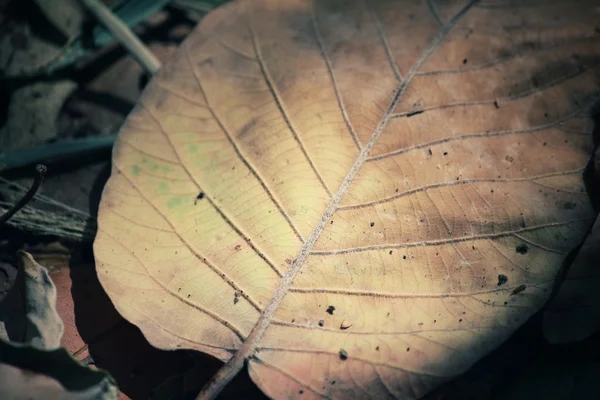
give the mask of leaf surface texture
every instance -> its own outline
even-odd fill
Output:
[[[102,197],[95,251],[100,280],[121,314],[140,327],[150,342],[161,348],[193,348],[228,361],[238,350],[247,357],[251,378],[272,398],[417,398],[462,372],[501,343],[545,303],[565,256],[581,242],[595,218],[582,176],[593,149],[591,108],[600,93],[598,15],[595,2],[485,1],[247,1],[233,2],[208,16],[155,77],[120,132],[113,159],[113,172]]]

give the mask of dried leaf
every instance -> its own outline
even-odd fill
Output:
[[[374,397],[417,398],[464,371],[504,341],[546,302],[564,257],[580,243],[596,216],[584,187],[583,172],[593,151],[591,105],[598,100],[600,47],[594,23],[594,2],[564,3],[509,2],[287,1],[236,1],[208,15],[152,80],[120,132],[113,155],[113,173],[103,192],[94,250],[99,278],[121,315],[141,328],[151,343],[163,349],[189,348],[205,352],[228,362],[203,394],[210,399],[247,363],[252,380],[271,398],[317,397],[348,398]],[[344,320],[352,321],[352,329],[339,329]],[[558,16],[561,28],[546,24]],[[512,295],[523,284],[527,290]]]
[[[15,285],[0,304],[0,399],[42,399],[89,400],[96,399],[109,400],[118,398],[114,380],[105,372],[84,367],[64,349],[59,347],[63,331],[63,324],[56,310],[56,289],[49,276],[47,270],[38,264],[29,253],[20,251],[20,267]]]
[[[51,350],[59,347],[64,328],[61,320],[56,310],[56,289],[49,276],[48,271],[37,263],[29,253],[21,251],[19,255],[20,266],[15,285],[0,305],[0,339],[27,344],[43,349]]]

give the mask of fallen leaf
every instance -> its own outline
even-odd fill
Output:
[[[56,289],[50,278],[48,271],[37,263],[30,254],[21,251],[19,255],[20,266],[16,282],[9,293],[0,304],[0,399],[63,399],[67,400],[92,399],[112,400],[117,398],[117,391],[113,378],[105,372],[85,367],[76,360],[63,348],[59,347],[63,331],[63,324],[56,310]]]
[[[233,2],[206,17],[151,82],[121,130],[114,150],[112,175],[103,192],[94,247],[99,279],[120,313],[141,329],[152,344],[163,349],[187,348],[206,352],[227,363],[202,395],[211,399],[245,364],[257,385],[271,398],[319,397],[346,398],[375,397],[418,398],[463,372],[503,342],[546,303],[558,271],[567,254],[580,244],[596,216],[585,189],[583,172],[593,151],[591,106],[598,98],[600,45],[593,20],[594,1],[543,5],[490,2],[327,2],[255,0]],[[344,318],[353,323],[351,330],[338,329]],[[561,29],[546,23],[558,16]],[[523,284],[527,290],[512,295]]]
[[[20,343],[27,343],[43,349],[53,350],[59,347],[64,328],[63,324],[56,311],[56,289],[52,282],[46,269],[37,264],[31,255],[25,252],[20,252],[19,257],[20,266],[16,281],[10,292],[0,304],[0,339]]]

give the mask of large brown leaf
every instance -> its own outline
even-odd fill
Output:
[[[121,314],[140,327],[152,344],[165,349],[192,348],[228,361],[203,394],[210,398],[247,362],[253,379],[270,397],[416,398],[464,371],[506,339],[546,302],[564,257],[581,242],[595,217],[582,175],[593,149],[590,107],[600,95],[598,2],[486,1],[362,1],[248,0],[235,2],[208,16],[152,81],[120,133],[113,159],[113,172],[103,194],[95,250],[99,278]]]

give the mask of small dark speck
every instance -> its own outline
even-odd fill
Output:
[[[334,221],[332,221],[334,220],[330,221],[330,224],[333,224]]]
[[[448,152],[443,152],[444,157],[445,156],[448,155]]]
[[[391,250],[390,249],[389,254],[392,255],[393,251]]]
[[[378,350],[379,352],[380,347],[378,346],[375,348],[377,352]]]
[[[462,319],[459,319],[459,322],[462,322]]]
[[[200,192],[196,197],[195,201],[194,199],[194,204],[196,204],[198,200],[199,200],[203,199],[205,195],[204,192]]]
[[[335,307],[331,305],[326,309],[327,314],[333,315],[334,311],[335,311]]]
[[[494,100],[494,103],[493,103],[495,107],[495,108],[499,109],[500,108],[497,100]]]
[[[430,149],[428,149],[429,154],[431,157],[432,153],[432,150]]]
[[[299,390],[299,392],[298,393],[302,395],[304,392],[303,390]]]
[[[406,114],[406,117],[409,118],[415,115],[416,115],[420,114],[424,112],[423,110],[415,110],[417,111],[412,111]]]
[[[527,254],[528,250],[529,250],[529,246],[528,245],[523,243],[524,244],[519,244],[516,248],[516,252],[523,255]]]
[[[189,294],[188,293],[187,298],[190,298],[191,296],[191,294]]]
[[[463,60],[463,64],[467,64],[468,63],[468,59],[466,58],[464,59]]]
[[[370,222],[370,227],[372,227],[376,224],[374,222]]]
[[[527,286],[523,284],[521,285],[520,285],[513,290],[511,294],[514,295],[515,295],[522,292],[526,289]]]
[[[508,282],[508,278],[507,276],[503,274],[499,274],[498,277],[498,284],[496,285],[500,286],[507,283]]]
[[[404,254],[403,259],[406,260],[407,258],[406,254],[405,256]]]
[[[322,327],[324,326],[324,320],[320,320],[318,323],[319,326]]]
[[[408,353],[410,350],[409,346],[406,350]]]
[[[346,350],[342,349],[340,349],[339,354],[339,358],[342,360],[346,360],[348,358],[348,354]]]

